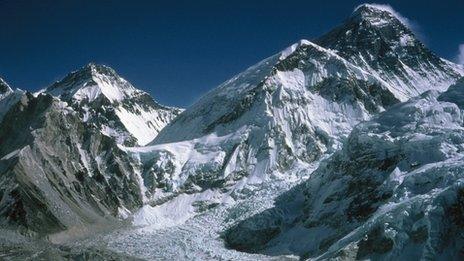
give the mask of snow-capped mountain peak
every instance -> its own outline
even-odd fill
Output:
[[[357,23],[360,28],[364,29],[364,32],[369,35],[374,33],[382,37],[383,40],[388,42],[390,46],[396,47],[395,49],[408,47],[409,46],[419,45],[423,48],[426,48],[417,38],[413,30],[414,25],[408,18],[404,17],[395,11],[394,9],[387,5],[371,4],[364,4],[357,7],[353,12],[346,23],[351,23],[355,24]],[[350,34],[352,32],[347,30],[346,34]]]
[[[403,101],[420,94],[430,89],[443,91],[464,74],[461,67],[437,56],[431,51],[415,36],[413,31],[409,28],[410,22],[388,6],[368,4],[364,4],[355,9],[352,15],[339,26],[322,36],[314,40],[316,44],[335,51],[342,57],[353,64],[381,78],[389,84],[389,88],[397,98]]]
[[[136,88],[130,83],[119,75],[110,67],[93,63],[91,63],[78,70],[70,73],[61,80],[55,83],[41,92],[45,92],[71,104],[75,110],[79,111],[83,121],[100,126],[103,133],[116,139],[118,143],[129,145],[132,144],[144,145],[154,139],[160,130],[172,120],[181,110],[177,108],[172,108],[161,105],[153,100],[149,94]]]
[[[110,67],[93,63],[89,63],[89,64],[76,71],[70,73],[62,80],[55,83],[44,91],[55,96],[66,99],[72,99],[78,101],[83,101],[85,100],[89,102],[94,101],[102,95],[106,97],[111,102],[119,102],[132,95],[137,91],[131,84],[121,77]]]

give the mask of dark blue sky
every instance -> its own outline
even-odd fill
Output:
[[[106,1],[42,0],[38,1],[16,0],[0,0],[0,75],[14,87],[30,90],[38,90],[61,78],[68,73],[92,61],[109,65],[137,87],[151,93],[156,100],[168,105],[187,106],[207,91],[253,64],[281,50],[300,39],[312,39],[322,34],[343,21],[361,1],[297,1],[289,0],[267,1]],[[457,56],[458,45],[464,43],[464,0],[418,1],[399,1],[377,2],[383,4],[389,4],[398,12],[417,23],[427,45],[441,56],[452,60]]]

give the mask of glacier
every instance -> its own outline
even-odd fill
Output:
[[[342,149],[320,165],[307,181],[280,196],[275,202],[275,206],[246,220],[231,228],[225,237],[232,247],[247,251],[272,255],[281,254],[292,254],[317,260],[330,258],[377,259],[425,259],[456,260],[462,257],[463,242],[460,236],[462,226],[463,136],[463,117],[462,104],[449,103],[448,92],[441,94],[435,91],[429,91],[404,103],[398,104],[371,120],[356,126]],[[255,233],[264,233],[276,231],[266,239],[254,237]],[[297,209],[288,209],[294,201]]]

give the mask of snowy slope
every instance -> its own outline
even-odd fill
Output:
[[[270,117],[272,113],[268,112],[276,107],[284,107],[292,103],[317,107],[323,112],[326,108],[312,104],[315,98],[308,96],[321,96],[321,103],[337,103],[359,108],[358,114],[380,111],[386,105],[395,103],[395,98],[388,94],[386,84],[383,80],[350,63],[332,51],[321,47],[307,40],[301,40],[283,51],[249,68],[244,72],[227,81],[212,91],[208,93],[186,111],[154,141],[154,144],[191,139],[215,131],[220,134],[232,132],[244,125],[258,125],[261,118],[255,116]],[[373,97],[372,101],[365,98],[376,95],[380,96],[385,95],[385,100],[380,100],[381,97]],[[374,90],[362,90],[369,87]],[[251,114],[247,118],[242,114]],[[265,104],[257,105],[260,101]],[[211,112],[207,111],[211,107]]]
[[[117,74],[113,69],[103,65],[90,64],[77,71],[71,73],[62,80],[40,92],[46,92],[72,104],[80,113],[83,120],[92,122],[101,128],[102,133],[115,138],[119,143],[145,145],[154,139],[160,130],[182,111],[180,109],[167,107],[161,105],[157,103],[145,92],[137,89],[124,79]]]
[[[463,214],[462,200],[464,195],[462,183],[464,176],[464,112],[462,103],[455,104],[442,100],[448,100],[448,93],[441,95],[433,90],[418,97],[394,106],[371,121],[357,125],[342,149],[319,167],[306,182],[280,197],[276,202],[276,207],[255,216],[231,228],[225,237],[231,246],[245,251],[258,252],[271,255],[292,254],[320,259],[335,257],[354,259],[406,259],[410,260],[429,259],[457,260],[463,257],[460,251],[464,245],[461,235]],[[267,236],[256,241],[256,232]],[[464,91],[461,84],[458,88],[461,96]]]
[[[25,92],[19,89],[17,89],[3,96],[0,100],[0,124],[3,119],[4,116],[12,106],[18,102],[23,95],[24,93]]]

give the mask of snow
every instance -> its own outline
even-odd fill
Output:
[[[9,85],[1,78],[0,79],[0,101],[4,99],[6,96],[10,95],[13,91]]]
[[[208,93],[178,117],[172,124],[168,126],[145,148],[125,148],[141,160],[141,164],[152,166],[141,174],[145,178],[149,177],[164,178],[170,193],[161,193],[162,197],[174,194],[185,185],[189,179],[209,173],[208,182],[226,179],[225,184],[239,189],[249,184],[260,184],[275,176],[286,177],[285,170],[295,165],[308,163],[326,153],[330,154],[340,148],[355,125],[372,117],[373,112],[366,109],[365,104],[360,100],[343,99],[334,101],[312,89],[326,79],[356,79],[377,86],[382,90],[389,91],[399,100],[405,100],[421,92],[404,83],[398,87],[395,80],[384,81],[380,74],[368,65],[359,67],[341,57],[334,51],[319,46],[306,40],[302,40],[278,54],[262,61],[222,84],[216,89]],[[408,73],[419,87],[427,81],[411,69]],[[301,65],[290,69],[285,63],[287,59],[298,59]],[[431,72],[436,79],[453,80],[435,72]],[[151,199],[156,199],[160,191],[147,189],[152,192]],[[374,104],[379,112],[384,110],[383,104]],[[246,173],[239,180],[233,177],[239,173]],[[427,90],[431,85],[426,85],[423,90]],[[238,111],[239,115],[231,114]]]
[[[118,217],[122,219],[126,219],[130,217],[131,217],[132,213],[126,208],[122,206],[123,207],[118,207]]]
[[[51,86],[43,90],[39,91],[39,93],[46,92],[54,96],[61,97],[73,98],[74,100],[81,101],[85,100],[91,102],[97,99],[102,94],[112,102],[121,101],[127,97],[129,97],[137,91],[133,86],[124,79],[117,75],[111,68],[105,66],[101,66],[105,69],[110,71],[110,74],[100,73],[97,69],[97,65],[90,64],[78,71],[73,72],[67,76],[76,77],[71,79],[71,82],[66,82],[62,83],[58,82]],[[84,74],[85,72],[87,75],[80,76],[84,78],[76,78],[80,74]],[[60,85],[64,83],[64,87]]]
[[[168,180],[170,191],[153,190],[149,203],[175,195],[165,203],[153,206],[147,205],[136,214],[133,222],[142,227],[135,235],[131,232],[114,241],[115,248],[120,249],[127,241],[134,242],[134,238],[157,237],[161,236],[170,238],[161,248],[170,251],[181,251],[188,256],[204,253],[192,246],[196,244],[198,227],[208,227],[195,211],[194,203],[208,198],[219,203],[218,211],[229,206],[219,198],[253,186],[264,187],[271,179],[281,179],[290,184],[296,180],[291,174],[293,167],[304,165],[304,161],[299,159],[288,169],[281,167],[279,159],[286,156],[289,162],[291,157],[310,151],[300,139],[296,126],[306,126],[311,136],[321,135],[329,139],[330,143],[314,142],[326,155],[338,150],[357,123],[370,120],[373,116],[360,101],[349,102],[331,101],[310,89],[329,77],[354,78],[381,85],[400,100],[404,101],[432,87],[443,91],[454,80],[436,70],[430,70],[425,77],[402,64],[409,78],[407,82],[397,76],[386,77],[369,66],[367,62],[362,66],[357,66],[340,57],[335,51],[326,49],[304,40],[291,46],[276,56],[268,58],[228,81],[202,98],[162,132],[149,146],[136,148],[124,148],[144,163],[150,161]],[[460,128],[457,106],[446,103],[437,106],[438,92],[429,92],[408,104],[392,108],[386,116],[378,118],[380,126],[392,123],[400,123],[399,119],[415,120],[426,115],[421,123],[426,129],[431,127],[445,129]],[[438,167],[433,162],[458,155],[459,147],[447,144],[441,144],[429,136],[411,135],[403,153],[409,157],[413,166],[424,164],[432,169]],[[296,227],[288,230],[270,243],[265,253],[275,255],[287,254],[297,250],[306,250],[317,246],[316,238],[323,238],[336,232],[322,227],[311,229]],[[195,186],[193,194],[177,193],[190,178],[206,171],[215,175],[213,179],[232,176],[239,171],[246,171],[247,175],[233,182],[228,182],[221,194]],[[389,174],[382,186],[400,190],[410,179],[411,173],[397,166]],[[297,52],[300,48],[307,48],[311,54],[302,61],[311,69],[296,68],[284,70],[277,69],[280,64]],[[377,221],[360,226],[359,233],[356,229],[348,232],[345,237],[332,245],[330,249],[340,249],[366,233]],[[386,216],[405,204],[411,198],[411,192],[406,191],[397,197],[403,201],[402,205],[394,202],[379,207],[379,216]],[[252,101],[243,113],[232,121],[211,126],[244,101]],[[246,254],[236,256],[236,252],[223,251],[215,242],[200,236],[202,241],[214,246],[213,256],[220,255],[229,259],[245,259]],[[322,207],[322,200],[342,185],[341,181],[327,187],[317,203]],[[145,258],[153,252],[142,250],[137,240],[131,251]],[[392,129],[383,136],[386,141],[397,142],[398,133]],[[384,232],[392,237],[398,237],[399,233],[390,226],[388,221]],[[283,142],[292,152],[292,156],[282,155],[280,147]],[[190,241],[179,250],[177,242],[180,237]],[[408,45],[412,40],[405,36],[399,44]],[[419,126],[413,122],[403,127],[411,128],[411,132]],[[418,154],[424,147],[436,150]],[[171,162],[174,166],[173,171],[166,171]],[[372,148],[378,149],[385,144],[381,143]],[[361,136],[369,144],[369,136]],[[234,199],[232,206],[242,203]],[[224,222],[213,218],[211,223]],[[424,166],[414,171],[426,171]],[[257,259],[265,259],[263,256],[252,256]],[[429,85],[433,78],[434,86]],[[379,111],[386,109],[379,106]]]
[[[133,110],[137,110],[141,113],[135,114],[126,110],[123,106],[119,106],[116,110],[116,113],[119,119],[124,126],[137,140],[139,145],[145,145],[152,141],[157,135],[160,130],[169,122],[170,118],[162,114],[164,113],[154,109],[145,110],[139,105],[137,104],[132,107]]]
[[[463,93],[464,85],[464,77],[463,77],[454,84],[447,89],[447,91],[441,94],[438,99],[444,101],[446,101],[454,103],[458,105],[461,109],[464,108],[464,91]]]
[[[194,175],[198,171],[219,169],[225,162],[225,152],[222,150],[223,146],[229,147],[240,139],[240,134],[230,135],[220,137],[213,133],[199,139],[188,141],[169,143],[164,144],[140,147],[125,147],[121,146],[122,149],[128,152],[144,164],[159,156],[158,160],[153,163],[159,168],[165,167],[167,162],[171,162],[175,165],[173,172],[169,172],[169,186],[174,191],[180,188],[187,180],[190,176]],[[229,171],[235,166],[227,164]],[[227,177],[228,173],[223,173],[224,177]],[[145,175],[153,175],[150,172]]]
[[[145,229],[163,229],[181,224],[197,214],[194,206],[192,205],[196,202],[201,202],[206,201],[210,204],[216,203],[217,204],[227,204],[235,201],[230,196],[223,194],[218,191],[208,190],[195,194],[182,194],[164,204],[157,206],[146,205],[134,214],[133,219],[133,225],[138,226],[146,226],[150,225],[150,227]]]
[[[407,34],[403,35],[402,35],[400,39],[400,45],[403,47],[405,47],[412,44],[414,39],[409,35],[405,35]]]
[[[222,84],[216,89],[207,94],[180,116],[185,120],[180,120],[176,122],[166,130],[160,133],[154,142],[159,143],[170,142],[176,140],[189,140],[193,138],[197,138],[200,133],[204,132],[204,128],[223,116],[233,110],[237,103],[250,97],[249,91],[255,91],[258,84],[266,83],[260,88],[276,89],[275,85],[284,85],[284,90],[295,90],[299,89],[300,96],[304,89],[316,85],[325,79],[331,77],[336,77],[347,78],[354,77],[366,81],[383,85],[390,89],[392,87],[379,77],[354,65],[337,55],[334,51],[323,48],[306,40],[303,40],[291,46],[278,55],[279,60],[274,56],[264,60],[256,65],[251,67],[241,74]],[[306,63],[310,65],[312,69],[304,72],[298,69],[291,72],[276,70],[275,67],[297,49],[305,46],[309,47],[308,52],[309,52]],[[247,122],[257,121],[256,115],[250,115],[248,118],[243,117],[236,127],[240,127],[246,124],[255,124]],[[205,115],[198,112],[206,112],[209,108],[212,112]],[[229,129],[224,131],[227,133],[234,130]],[[182,123],[182,127],[178,126],[177,122]],[[256,108],[256,110],[262,110],[262,108]],[[395,96],[398,92],[394,92]]]
[[[80,158],[84,167],[87,171],[90,177],[93,175],[92,170],[92,168],[90,166],[89,159],[87,153],[83,150],[81,145],[79,143],[78,147],[78,151],[79,151]]]
[[[293,44],[281,52],[279,59],[282,60],[286,59],[289,56],[296,50],[300,47],[304,45],[313,45],[311,42],[305,39],[301,39],[300,41],[294,44]]]
[[[110,137],[114,138],[117,143],[120,144],[124,143],[124,142],[127,138],[127,133],[122,132],[119,130],[117,130],[107,125],[103,124],[101,127],[101,133],[109,137]]]

